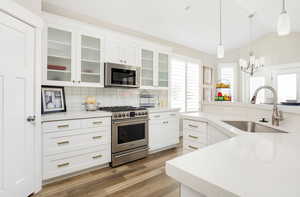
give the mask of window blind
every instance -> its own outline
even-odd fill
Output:
[[[185,90],[186,84],[186,80],[185,82],[186,75],[185,66],[185,62],[178,59],[173,59],[172,57],[171,64],[171,104],[172,108],[180,108],[181,110],[179,111],[184,112],[185,112],[186,108],[185,107],[185,96],[186,88]]]
[[[191,63],[187,61],[178,59],[172,58],[171,63],[171,108],[180,108],[182,112],[188,112],[199,111],[200,107],[200,78],[200,71],[199,64]]]
[[[188,63],[186,69],[187,69],[186,76],[187,85],[186,88],[186,111],[188,112],[199,111],[200,107],[199,108],[200,103],[199,92],[200,91],[199,87],[200,83],[199,78],[199,65],[197,64],[192,63]]]

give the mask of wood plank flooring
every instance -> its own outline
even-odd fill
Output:
[[[151,155],[144,159],[140,160],[115,168],[110,168],[110,167],[97,170],[64,180],[44,186],[41,192],[32,197],[134,197],[179,197],[179,184],[165,174],[165,162],[182,154],[182,147],[164,151]]]

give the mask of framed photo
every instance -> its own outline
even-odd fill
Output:
[[[41,94],[42,98],[41,97],[42,103],[42,114],[60,112],[66,112],[66,105],[65,98],[64,87],[48,86],[42,86],[42,90]]]
[[[212,85],[212,77],[213,69],[209,67],[205,66],[203,68],[203,84],[206,85]]]

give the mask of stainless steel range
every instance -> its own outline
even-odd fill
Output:
[[[112,159],[111,166],[114,167],[121,165],[125,163],[140,159],[146,157],[148,154],[148,111],[144,108],[140,108],[125,106],[119,107],[103,107],[98,110],[113,112],[112,113]]]

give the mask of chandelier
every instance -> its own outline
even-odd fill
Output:
[[[259,58],[255,57],[253,49],[251,48],[252,38],[252,20],[255,15],[254,14],[250,14],[252,15],[249,15],[250,25],[250,41],[249,60],[240,59],[239,62],[239,63],[241,70],[242,71],[250,75],[250,76],[254,76],[253,75],[258,69],[263,67],[264,65],[264,59],[263,57]]]

